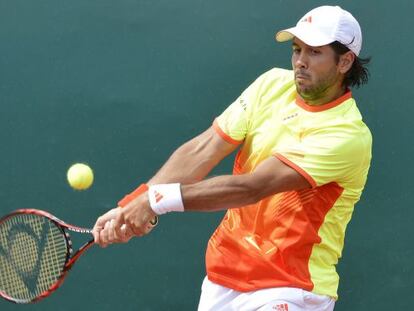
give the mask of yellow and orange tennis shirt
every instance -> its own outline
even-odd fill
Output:
[[[337,100],[321,106],[310,106],[297,96],[292,71],[275,68],[262,75],[232,104],[214,121],[213,125],[218,134],[229,143],[242,144],[234,163],[234,174],[243,174],[253,172],[260,162],[271,156],[275,156],[306,178],[313,188],[304,190],[280,193],[266,198],[254,204],[228,210],[223,220],[209,240],[206,256],[207,275],[211,281],[239,291],[248,291],[274,287],[295,287],[336,298],[339,279],[335,266],[342,252],[346,227],[351,217],[355,203],[359,200],[366,181],[370,164],[372,139],[369,129],[364,123],[350,91]]]

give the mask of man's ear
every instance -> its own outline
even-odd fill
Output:
[[[355,61],[356,56],[355,55],[352,51],[349,51],[342,55],[340,55],[340,56],[338,64],[338,68],[341,73],[344,74],[348,72],[352,66],[354,61]]]

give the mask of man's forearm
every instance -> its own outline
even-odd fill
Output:
[[[177,149],[157,173],[148,181],[148,185],[176,182],[183,184],[190,184],[201,180],[206,177],[215,166],[226,156],[233,151],[236,147],[224,142],[221,138],[216,135],[212,127],[205,132],[189,141]]]
[[[194,184],[182,185],[181,189],[184,206],[186,211],[214,211],[223,210],[235,207],[239,207],[245,205],[252,204],[260,200],[262,192],[258,188],[253,185],[251,173],[244,175],[226,175],[214,177]]]
[[[172,154],[171,156],[161,168],[151,179],[147,184],[155,184],[175,182],[179,182],[185,184],[193,183],[202,179],[212,170],[216,163],[212,163],[193,152],[187,145],[183,145]]]
[[[275,157],[270,157],[259,164],[255,171],[250,173],[239,175],[230,175],[218,176],[189,185],[181,185],[181,192],[184,205],[184,209],[188,211],[212,211],[221,210],[253,204],[271,195],[282,192],[310,188],[311,186],[307,180],[299,173],[279,160]]]

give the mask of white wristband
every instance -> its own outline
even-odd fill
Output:
[[[174,183],[172,184],[159,184],[150,186],[148,191],[149,201],[151,207],[154,212],[158,215],[164,214],[170,212],[184,212],[184,207],[181,194],[180,185],[179,183]]]

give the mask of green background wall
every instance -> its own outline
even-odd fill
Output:
[[[276,44],[273,39],[275,31],[294,24],[306,11],[328,1],[270,0],[66,0],[0,0],[0,213],[4,214],[18,208],[42,208],[71,223],[83,226],[92,226],[97,216],[115,205],[118,199],[151,176],[177,146],[209,126],[216,115],[235,99],[244,88],[260,74],[274,66],[290,67],[290,44]],[[413,1],[352,1],[329,1],[347,8],[359,19],[365,38],[362,56],[373,55],[369,85],[353,92],[374,135],[374,157],[367,187],[349,226],[343,257],[338,268],[341,274],[340,297],[336,310],[411,310],[414,302],[413,236],[412,146],[413,80]],[[222,213],[202,214],[163,215],[159,227],[150,235],[125,245],[91,249],[77,264],[59,291],[36,305],[18,306],[0,300],[0,310],[195,310],[204,273],[204,251],[208,238],[221,218]],[[78,161],[89,163],[95,171],[96,182],[90,190],[83,192],[72,191],[65,181],[67,167]],[[230,158],[216,170],[215,174],[230,172]]]

